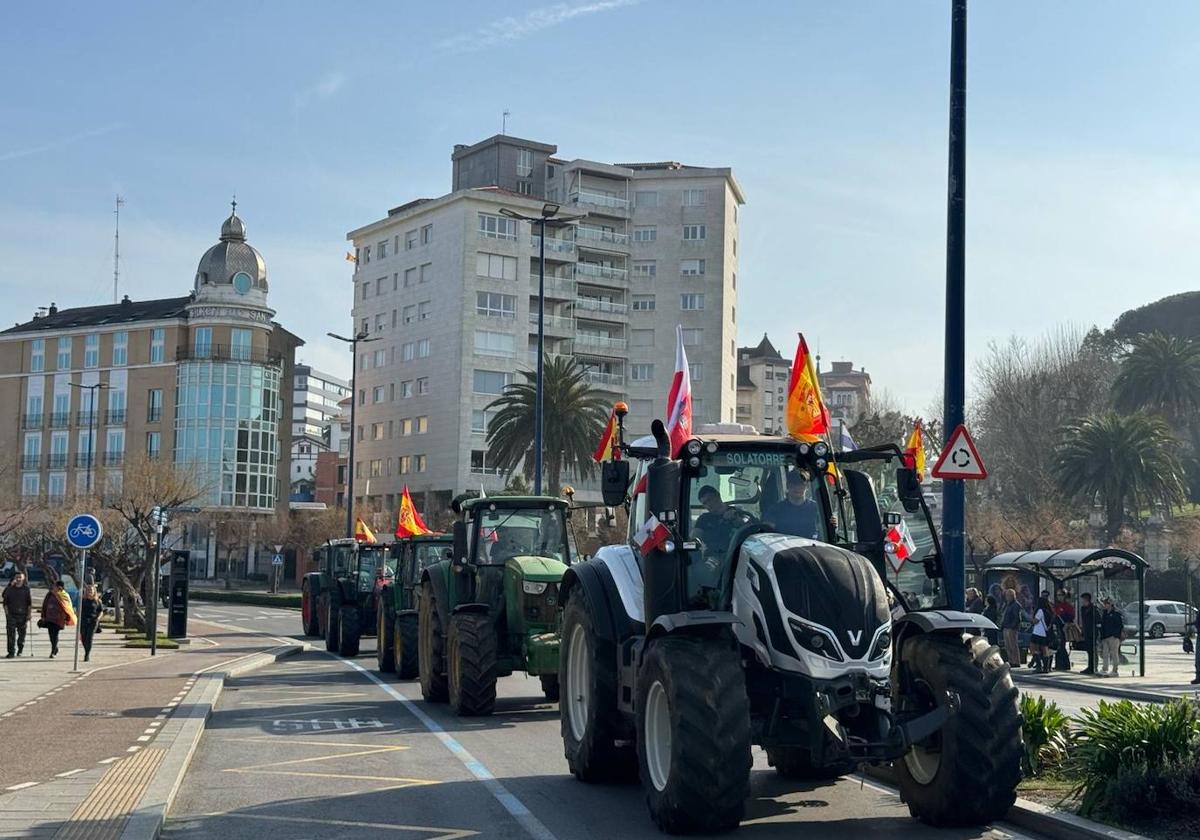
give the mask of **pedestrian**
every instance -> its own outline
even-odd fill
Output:
[[[1081,639],[1081,644],[1087,652],[1087,667],[1080,673],[1088,675],[1096,675],[1096,657],[1097,635],[1096,631],[1099,624],[1099,618],[1090,593],[1082,593],[1080,597],[1081,605],[1079,612],[1078,623]]]
[[[42,616],[37,625],[46,628],[51,645],[50,659],[57,655],[59,634],[64,627],[76,624],[76,617],[69,597],[62,581],[57,580],[45,597],[41,609]]]
[[[1000,621],[1000,613],[998,604],[996,598],[990,594],[985,597],[985,606],[982,613],[982,616],[992,622],[998,629]],[[989,644],[995,646],[999,644],[999,629],[985,630],[985,636]]]
[[[1193,627],[1196,632],[1197,638],[1197,642],[1194,646],[1195,662],[1195,677],[1190,683],[1194,685],[1200,684],[1200,608],[1194,611],[1194,618]]]
[[[1103,602],[1103,612],[1101,616],[1100,638],[1101,646],[1101,676],[1119,677],[1119,668],[1120,646],[1124,622],[1120,612],[1115,609],[1114,603],[1111,597],[1106,597]]]
[[[981,597],[980,592],[977,588],[972,587],[966,590],[966,601],[965,606],[966,612],[978,614],[982,614],[985,607],[985,603]]]
[[[1067,671],[1071,670],[1069,643],[1077,642],[1077,628],[1075,624],[1075,610],[1070,601],[1070,594],[1066,589],[1061,589],[1056,592],[1054,607],[1055,619],[1055,628],[1057,632],[1058,642],[1055,658],[1055,670]]]
[[[79,616],[79,626],[80,640],[84,649],[84,660],[89,662],[94,636],[104,609],[94,584],[89,584],[84,587],[82,595]]]
[[[1035,607],[1032,624],[1029,648],[1031,658],[1030,667],[1039,673],[1048,672],[1050,623],[1049,617],[1052,613],[1047,599],[1042,598]]]
[[[6,658],[13,658],[22,654],[32,607],[32,597],[24,573],[17,572],[0,595],[6,619]]]
[[[1011,667],[1018,667],[1020,660],[1020,653],[1018,636],[1020,627],[1022,610],[1017,600],[1017,593],[1014,588],[1005,589],[1005,605],[1002,612],[1000,625],[1003,635],[1006,656]]]

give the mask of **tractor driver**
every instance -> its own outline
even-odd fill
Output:
[[[770,506],[764,513],[764,519],[772,524],[782,533],[817,540],[821,540],[820,527],[821,512],[819,504],[810,497],[810,481],[803,471],[795,468],[787,473],[785,498]]]
[[[512,532],[506,529],[497,529],[497,541],[490,553],[490,561],[495,564],[504,562],[525,552]]]
[[[749,514],[724,502],[718,489],[711,485],[705,485],[698,491],[698,498],[707,510],[696,519],[695,528],[709,558],[722,558],[726,554],[735,531],[739,528],[753,521]]]

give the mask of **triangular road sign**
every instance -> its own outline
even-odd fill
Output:
[[[950,436],[932,471],[932,477],[943,479],[983,479],[987,477],[987,472],[971,437],[963,424],[959,424]]]

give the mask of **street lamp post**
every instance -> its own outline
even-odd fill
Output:
[[[355,420],[356,408],[358,397],[356,386],[357,360],[357,344],[378,340],[378,337],[369,337],[365,329],[348,338],[331,332],[326,333],[330,337],[349,344],[352,354],[352,370],[350,384],[351,388],[350,435],[347,471],[346,527],[347,537],[354,538],[354,473],[355,439],[356,431]]]
[[[558,216],[560,205],[552,203],[545,203],[540,216],[530,216],[505,208],[500,208],[500,213],[511,218],[530,222],[531,226],[537,223],[539,231],[538,333],[535,389],[534,472],[534,495],[540,495],[542,491],[544,418],[544,328],[545,250],[546,230],[548,223],[555,227],[563,227],[578,221],[582,216]]]

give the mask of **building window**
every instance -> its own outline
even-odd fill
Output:
[[[412,361],[415,356],[415,348],[413,342],[406,342],[401,345],[401,356],[402,362]]]
[[[83,364],[84,368],[94,368],[98,367],[99,352],[99,334],[89,334],[85,336],[84,352],[84,360]]]
[[[707,190],[701,189],[688,189],[683,191],[682,198],[682,202],[683,206],[703,206],[707,204]]]
[[[370,290],[370,282],[368,281],[362,284],[361,289],[361,299],[365,300],[368,298]]]
[[[656,191],[635,191],[635,207],[642,208],[650,208],[659,206],[659,193]]]
[[[161,420],[163,404],[163,394],[162,389],[149,389],[147,393],[147,422],[157,422]]]
[[[24,440],[24,448],[21,467],[27,470],[36,470],[40,469],[41,446],[42,436],[40,432],[26,434]]]
[[[152,332],[151,336],[150,353],[150,363],[155,364],[164,362],[165,352],[165,328],[155,328]]]
[[[382,422],[372,423],[371,431],[373,440],[380,441],[384,440],[385,426]]]
[[[516,229],[516,220],[502,216],[483,213],[479,213],[478,217],[479,223],[479,234],[484,237],[508,240],[516,240],[517,236]]]
[[[247,361],[251,360],[251,350],[252,334],[249,329],[235,328],[231,330],[230,358],[234,360]]]
[[[736,272],[732,272],[732,287],[735,291],[737,287],[737,277]]]
[[[703,344],[703,329],[697,328],[685,328],[682,330],[683,344],[693,346]]]
[[[689,374],[690,378],[693,382],[702,381],[703,377],[703,365],[700,363],[691,363],[689,366]]]
[[[418,320],[426,320],[430,318],[431,314],[431,301],[418,302]]]
[[[123,429],[108,429],[106,437],[106,446],[104,458],[104,464],[107,466],[117,466],[122,463],[125,450],[125,433]]]
[[[419,283],[423,284],[429,282],[432,278],[432,263],[424,263],[419,266]]]
[[[380,313],[375,316],[375,332],[378,333],[384,329],[385,325],[385,313]]]
[[[22,486],[21,493],[23,497],[30,498],[39,496],[39,481],[40,477],[38,473],[30,473],[22,476]]]
[[[57,349],[57,369],[62,370],[69,370],[71,366],[71,360],[72,338],[65,336],[58,338]]]
[[[65,499],[66,479],[66,475],[61,473],[56,474],[52,474],[48,476],[48,496],[50,501],[59,502]]]
[[[482,291],[477,293],[477,314],[485,317],[515,319],[516,296]]]
[[[416,247],[418,240],[418,233],[417,229],[406,231],[405,238],[405,250],[412,250]]]
[[[404,288],[410,288],[417,284],[417,275],[418,269],[415,267],[404,270]]]
[[[416,379],[416,391],[417,395],[427,395],[429,392],[429,377],[421,377]]]
[[[492,468],[487,465],[487,454],[485,450],[471,450],[470,473],[479,475],[496,473],[496,469]]]
[[[653,242],[657,240],[657,226],[634,226],[633,242]]]
[[[201,359],[210,358],[212,350],[212,327],[200,327],[196,329],[193,337],[194,341],[194,354],[196,358]]]
[[[373,403],[381,403],[385,401],[385,388],[382,384],[373,388],[372,393]]]
[[[524,195],[532,195],[532,182],[522,180],[517,182],[517,192]]]
[[[681,295],[681,301],[680,308],[685,311],[700,310],[704,309],[704,295],[701,293],[689,293]]]
[[[30,372],[40,372],[44,371],[45,357],[45,339],[36,339],[31,342],[30,357]]]
[[[684,276],[701,276],[705,274],[706,262],[704,259],[687,259],[681,260],[680,267],[680,273]]]
[[[633,275],[637,278],[648,280],[652,280],[656,277],[657,269],[657,263],[653,260],[639,260],[632,263]]]
[[[486,434],[489,427],[498,412],[496,410],[476,409],[472,411],[472,421],[471,432],[477,434]]]
[[[702,224],[689,224],[683,226],[683,241],[698,241],[706,239],[706,225]]]
[[[517,154],[516,173],[520,178],[528,177],[532,174],[533,168],[533,152],[529,149],[518,149]]]
[[[387,257],[387,251],[388,241],[384,240],[377,243],[377,259],[383,259]]]
[[[517,279],[517,258],[487,253],[477,253],[477,275],[496,279],[511,280]]]
[[[362,258],[361,263],[362,265],[369,264],[371,260],[371,249],[369,245],[365,245],[367,246],[362,247],[362,252],[361,254]]]
[[[404,306],[403,309],[403,324],[409,324],[415,321],[416,317],[416,304]]]
[[[397,326],[397,320],[398,312],[395,308],[391,312],[391,326],[394,330]]]
[[[473,393],[498,395],[503,393],[505,387],[513,383],[513,373],[508,371],[492,371],[475,369],[473,373]]]
[[[427,338],[418,340],[416,344],[416,352],[417,358],[428,358],[431,353],[431,340]]]
[[[654,374],[654,364],[637,363],[630,366],[630,376],[632,381],[639,382],[643,382],[652,381]]]
[[[422,454],[415,455],[415,464],[417,473],[425,473],[427,465],[426,455]]]
[[[400,432],[401,436],[409,436],[412,434],[413,424],[411,418],[403,418],[400,422]]]
[[[555,169],[554,165],[548,163],[546,166],[546,174],[545,176],[547,180],[552,180],[555,176]]]
[[[653,347],[655,343],[654,339],[655,331],[651,329],[640,330],[636,329],[631,331],[631,346],[640,347]]]
[[[413,395],[413,382],[410,380],[400,382],[400,392],[401,399],[411,398]]]
[[[68,448],[68,432],[51,432],[49,463],[47,464],[52,469],[60,469],[67,466]]]
[[[432,243],[432,236],[433,224],[428,224],[420,227],[420,244],[425,245]]]
[[[483,330],[475,330],[474,341],[475,352],[480,355],[511,357],[515,355],[515,338],[512,334]]]
[[[387,351],[383,349],[374,350],[374,357],[373,361],[376,368],[382,367],[386,365],[386,361]]]
[[[126,420],[127,398],[127,393],[122,385],[120,388],[112,387],[108,390],[108,405],[106,418],[105,422],[109,424],[124,424]]]
[[[412,461],[411,456],[400,456],[398,460],[398,470],[400,475],[410,474],[411,470],[411,465]]]
[[[425,434],[428,430],[428,416],[419,416],[415,418],[416,434]]]
[[[654,311],[656,307],[655,295],[634,295],[632,299],[632,311]]]

